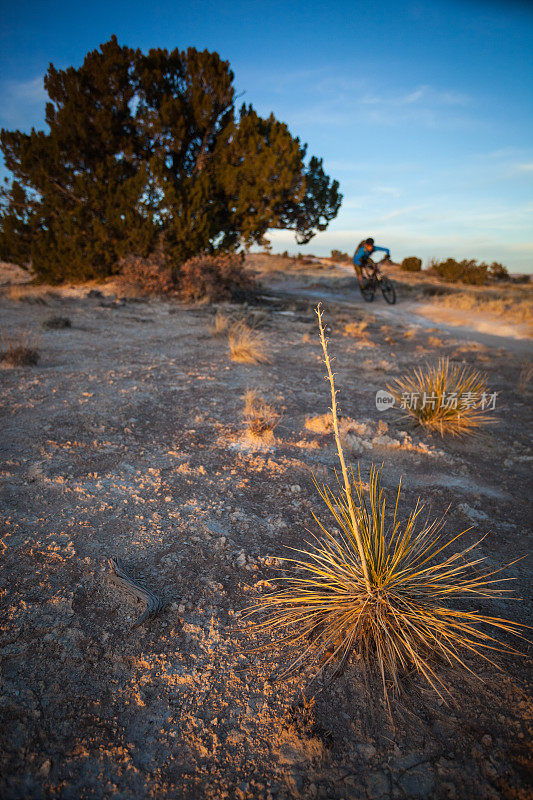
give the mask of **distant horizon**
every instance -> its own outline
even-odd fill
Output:
[[[293,257],[300,253],[304,256],[330,257],[334,249],[352,256],[356,246],[362,239],[371,236],[375,239],[376,244],[388,247],[391,251],[392,262],[399,263],[405,258],[414,256],[422,259],[422,269],[426,269],[427,263],[433,259],[441,261],[451,257],[459,261],[464,259],[491,264],[495,262],[504,264],[511,274],[533,274],[533,262],[528,269],[514,269],[502,258],[495,257],[492,251],[483,251],[480,247],[475,255],[473,250],[466,252],[462,248],[453,245],[440,247],[428,245],[416,247],[398,241],[392,237],[383,237],[378,240],[373,231],[365,232],[355,235],[350,231],[342,231],[342,237],[330,231],[331,241],[327,235],[328,231],[319,234],[306,245],[297,245],[292,231],[285,231],[273,230],[268,232],[267,237],[270,242],[270,253],[274,255],[281,255],[287,251],[289,255]],[[250,249],[254,252],[264,252],[265,248],[257,245]],[[347,242],[346,246],[342,245],[342,241]],[[485,252],[484,256],[479,254]]]
[[[85,55],[116,34],[120,43],[147,51],[150,47],[210,49],[229,62],[235,75],[236,105],[250,102],[263,117],[271,113],[288,125],[292,134],[308,144],[308,154],[323,158],[325,171],[339,181],[344,200],[336,219],[305,246],[298,246],[290,231],[271,231],[268,235],[274,252],[314,252],[325,257],[333,248],[351,253],[359,240],[373,235],[377,243],[389,247],[396,261],[413,254],[423,259],[452,257],[502,263],[513,273],[533,274],[533,71],[530,60],[533,41],[533,9],[520,2],[469,0],[413,0],[401,5],[394,0],[385,0],[376,7],[357,1],[339,0],[328,5],[297,0],[289,6],[276,0],[257,17],[242,0],[212,2],[200,0],[193,6],[158,0],[147,15],[145,5],[134,0],[111,3],[94,2],[89,16],[81,7],[29,0],[28,4],[5,7],[0,35],[0,128],[44,129],[45,94],[42,80],[50,62],[59,69],[80,65]],[[9,174],[0,163],[0,179]]]

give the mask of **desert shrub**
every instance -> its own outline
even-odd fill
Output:
[[[344,262],[351,262],[352,260],[351,256],[347,253],[340,251],[341,250],[331,249],[331,258],[334,260]]]
[[[435,367],[426,364],[425,368],[417,368],[403,377],[395,379],[394,384],[386,386],[398,402],[402,411],[423,426],[444,435],[461,436],[473,432],[485,423],[492,422],[493,418],[484,412],[482,400],[484,396],[487,406],[489,396],[486,376],[480,372],[465,366],[451,364],[448,358],[441,358]]]
[[[171,267],[166,256],[162,251],[158,250],[147,257],[143,257],[131,254],[120,261],[119,266],[121,278],[126,284],[136,288],[143,294],[164,294],[175,290]]]
[[[505,266],[498,262],[493,262],[488,269],[488,276],[491,280],[498,281],[510,281],[510,276],[508,271]]]
[[[229,331],[228,340],[230,351],[230,357],[232,361],[243,363],[257,364],[262,363],[271,363],[267,353],[267,347],[264,337],[259,333],[248,326],[243,322],[237,322],[231,326]]]
[[[241,302],[252,298],[255,284],[252,276],[246,272],[242,255],[233,254],[224,256],[217,256],[205,255],[193,257],[180,266],[175,272],[175,281],[177,290],[183,299],[190,302],[205,300],[209,301],[230,300]]]
[[[486,650],[514,651],[512,647],[495,639],[495,630],[520,635],[521,626],[514,622],[486,615],[472,609],[472,599],[500,597],[506,591],[497,587],[496,569],[479,570],[481,558],[469,555],[474,547],[466,545],[459,551],[451,547],[466,531],[447,539],[442,533],[443,521],[420,524],[421,505],[417,502],[404,522],[398,515],[400,492],[399,488],[392,515],[387,513],[385,496],[381,486],[381,471],[372,466],[368,487],[347,470],[339,433],[335,385],[319,306],[318,311],[322,345],[331,391],[333,428],[341,470],[338,491],[314,482],[332,519],[332,527],[315,518],[321,531],[307,550],[297,549],[297,557],[286,560],[296,572],[284,578],[284,588],[262,596],[251,613],[262,611],[267,618],[257,626],[269,634],[268,648],[272,646],[272,635],[279,634],[279,642],[300,650],[283,674],[310,666],[316,674],[333,664],[338,671],[351,656],[380,676],[386,700],[391,687],[396,694],[401,688],[402,677],[415,670],[443,697],[449,689],[438,672],[438,661],[472,672],[463,660],[466,654],[490,661]],[[458,605],[465,597],[469,599],[466,608]]]
[[[252,389],[247,391],[244,397],[245,403],[243,413],[247,428],[250,434],[254,436],[267,436],[272,433],[279,420],[279,414],[259,395],[257,391]]]
[[[461,279],[463,283],[470,285],[485,285],[487,278],[487,273],[488,267],[485,263],[477,264],[475,262],[470,264],[465,270]]]
[[[42,322],[42,327],[46,329],[55,330],[63,329],[71,327],[71,321],[69,318],[60,316],[51,316]]]
[[[0,354],[0,361],[9,366],[33,366],[37,364],[39,360],[39,352],[37,342],[31,334],[27,333],[23,333],[2,339],[5,349]]]
[[[404,258],[400,266],[403,271],[412,272],[417,272],[421,271],[422,267],[422,259],[413,256]]]
[[[459,262],[452,258],[449,258],[442,262],[432,261],[431,266],[431,271],[447,282],[452,283],[460,282],[471,285],[482,285],[486,282],[488,268],[487,264],[483,263],[478,264],[476,260],[469,260],[465,259]]]

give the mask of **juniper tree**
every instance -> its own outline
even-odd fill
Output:
[[[120,47],[114,37],[97,51],[88,54],[79,69],[56,70],[51,64],[45,78],[45,87],[50,99],[46,106],[46,121],[50,133],[32,130],[30,134],[1,130],[1,143],[7,168],[14,174],[13,186],[4,191],[0,241],[2,257],[16,260],[30,260],[36,272],[49,280],[78,279],[108,275],[112,273],[120,256],[130,251],[147,252],[153,243],[154,227],[150,207],[143,203],[146,184],[145,156],[132,106],[135,95],[134,72],[136,53],[128,47]]]
[[[293,229],[300,244],[308,241],[336,215],[341,201],[337,183],[324,174],[321,160],[313,157],[306,163],[306,146],[272,115],[263,120],[249,104],[236,113],[232,71],[217,53],[155,49],[145,54],[120,45],[114,38],[86,56],[81,67],[56,70],[51,64],[44,81],[50,100],[45,109],[49,132],[1,131],[1,147],[13,179],[3,192],[0,225],[0,256],[22,263],[30,261],[36,272],[47,280],[82,279],[113,274],[121,256],[131,253],[146,255],[156,247],[162,248],[176,268],[189,257],[202,252],[226,252],[261,241],[269,228]]]

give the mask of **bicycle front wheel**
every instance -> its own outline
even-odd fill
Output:
[[[386,277],[381,278],[381,288],[383,296],[385,300],[389,304],[395,304],[396,300],[396,294],[395,289],[391,281]]]

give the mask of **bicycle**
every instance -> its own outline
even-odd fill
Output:
[[[396,300],[396,294],[394,286],[388,277],[382,274],[379,265],[390,260],[387,256],[376,263],[369,259],[366,264],[362,267],[363,273],[362,275],[363,285],[359,287],[362,295],[366,302],[373,302],[378,285],[380,287],[385,301],[389,304],[395,304]],[[365,276],[364,271],[366,268],[371,270],[369,275]]]

